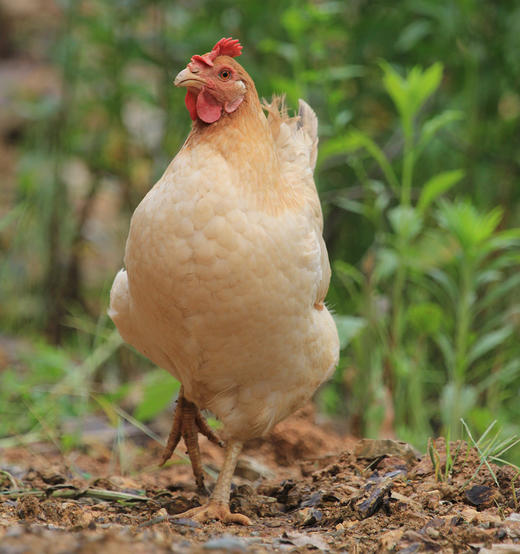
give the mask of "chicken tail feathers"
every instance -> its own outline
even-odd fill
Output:
[[[313,109],[303,100],[299,98],[299,104],[297,128],[302,129],[309,149],[309,157],[311,170],[314,170],[316,164],[318,148],[318,119]]]
[[[316,114],[305,101],[299,99],[299,110],[297,116],[291,118],[288,114],[284,96],[273,96],[271,103],[263,100],[263,107],[267,112],[269,125],[281,160],[291,163],[298,158],[313,172],[316,164],[318,143],[318,122]]]

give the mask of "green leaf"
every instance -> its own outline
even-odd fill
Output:
[[[5,213],[0,219],[0,232],[2,232],[10,225],[20,217],[26,209],[25,203],[20,203]]]
[[[455,361],[455,354],[454,349],[452,343],[449,338],[445,333],[441,333],[434,335],[433,340],[437,345],[443,357],[446,369],[453,368]]]
[[[408,97],[407,90],[407,85],[404,79],[394,70],[392,66],[385,61],[381,61],[380,65],[384,72],[383,79],[383,84],[387,92],[393,101],[398,111],[402,115],[408,113],[407,101]]]
[[[491,238],[487,246],[490,251],[499,250],[503,250],[511,248],[520,248],[520,227],[515,228],[501,231]],[[520,262],[520,258],[516,260]]]
[[[366,206],[362,203],[351,199],[345,196],[338,195],[330,202],[337,206],[349,212],[356,213],[365,216],[367,212]]]
[[[422,105],[427,99],[431,95],[436,91],[441,82],[443,71],[443,66],[440,62],[436,62],[423,72],[417,71],[417,79],[415,83],[409,78],[410,82],[415,86],[409,85],[415,97],[415,109],[419,110]],[[410,75],[413,73],[413,68],[412,71]]]
[[[421,19],[414,21],[405,27],[400,34],[394,46],[400,51],[405,52],[410,50],[419,42],[432,31],[432,22],[427,19]]]
[[[180,389],[180,384],[168,373],[162,369],[158,369],[145,374],[143,396],[134,413],[134,417],[140,421],[146,421],[152,419],[164,409],[171,401],[174,395]]]
[[[503,211],[501,208],[497,207],[485,214],[480,213],[475,206],[468,201],[449,202],[444,200],[440,202],[438,215],[437,215],[440,225],[447,229],[450,233],[456,237],[462,249],[465,253],[473,256],[478,255],[487,254],[489,247],[483,253],[483,245],[493,234],[501,220]],[[480,252],[475,251],[480,246]]]
[[[459,295],[458,289],[455,283],[451,277],[444,271],[440,269],[433,269],[428,272],[428,274],[441,288],[445,292],[452,303],[456,306]]]
[[[346,262],[342,260],[334,260],[333,263],[334,270],[342,280],[351,280],[360,285],[363,283],[364,279],[363,273],[353,265]]]
[[[510,386],[514,384],[514,381],[520,377],[520,359],[512,359],[504,365],[500,367],[500,371],[496,371],[488,374],[486,378],[479,382],[477,386],[479,393],[485,392],[489,388],[495,385],[496,383],[500,383],[504,386]]]
[[[340,341],[340,349],[344,349],[358,334],[362,329],[366,327],[366,322],[363,318],[359,317],[340,315],[335,315],[334,318],[337,328]]]
[[[423,124],[419,140],[416,149],[416,156],[419,156],[422,151],[430,142],[437,133],[437,132],[450,123],[462,119],[464,116],[463,112],[455,110],[447,110],[432,118]]]
[[[502,282],[491,287],[489,289],[477,305],[477,313],[488,308],[501,299],[507,294],[516,290],[520,290],[520,273],[515,273]]]
[[[438,87],[442,78],[443,68],[442,64],[438,62],[434,64],[424,71],[420,67],[416,66],[410,70],[405,78],[402,78],[392,66],[385,61],[381,61],[380,65],[384,72],[383,79],[384,86],[394,103],[406,126],[408,125],[430,95],[433,94]]]
[[[423,302],[421,303],[411,305],[407,312],[406,316],[409,323],[415,330],[417,332],[422,335],[435,335],[439,330],[441,326],[443,316],[443,312],[438,305],[430,302]]]
[[[502,344],[504,342],[510,337],[514,330],[513,326],[508,325],[500,329],[491,332],[478,339],[478,342],[473,346],[468,354],[468,365],[472,363],[481,357]]]
[[[459,387],[454,382],[448,382],[442,390],[440,401],[441,413],[444,422],[447,426],[452,422],[457,421],[475,407],[477,399],[477,394],[475,388],[469,385],[463,385]]]
[[[94,394],[93,393],[92,397],[100,406],[107,417],[110,423],[113,427],[117,427],[120,421],[120,419],[114,406],[112,402],[108,399],[103,396]]]
[[[395,190],[399,190],[399,183],[394,171],[385,154],[377,144],[369,137],[365,134],[355,129],[351,129],[350,131],[336,138],[329,140],[320,149],[318,162],[320,165],[329,158],[342,154],[346,154],[354,152],[361,149],[366,149],[378,164],[383,172],[389,185]]]
[[[444,193],[456,184],[464,176],[464,172],[461,170],[453,170],[440,173],[428,180],[423,187],[418,201],[417,208],[421,214],[424,214],[429,205],[437,199],[440,195]]]
[[[376,263],[373,276],[375,284],[380,282],[380,281],[388,278],[395,273],[399,264],[399,258],[394,250],[387,248],[380,248],[376,256]]]
[[[423,221],[420,213],[415,209],[409,206],[397,206],[389,211],[388,214],[389,220],[395,233],[404,239],[408,241],[416,237],[422,228]]]
[[[316,82],[322,84],[329,81],[339,81],[344,82],[349,79],[363,76],[365,73],[365,68],[360,65],[345,65],[343,66],[327,67],[322,70],[317,71],[315,70],[309,70],[302,73],[302,77],[307,83]]]

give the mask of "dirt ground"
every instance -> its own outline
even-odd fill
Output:
[[[416,453],[410,446],[394,441],[355,441],[316,424],[313,409],[307,409],[281,423],[267,439],[250,444],[244,452],[236,472],[230,507],[253,518],[254,524],[249,528],[215,522],[206,525],[171,517],[204,501],[195,491],[189,465],[176,459],[163,468],[157,467],[161,447],[138,436],[125,444],[123,452],[130,451],[131,469],[122,470],[122,463],[114,463],[114,453],[108,446],[92,441],[82,450],[61,454],[50,444],[39,444],[0,451],[0,554],[45,553],[89,553],[238,552],[460,552],[520,552],[520,511],[518,493],[520,479],[513,467],[482,466],[477,452],[464,443],[451,443],[450,452],[454,467],[446,469],[446,444],[438,438],[428,456]],[[223,457],[221,449],[201,439],[202,452],[208,473],[206,480],[210,490]],[[490,469],[499,481],[495,484]]]

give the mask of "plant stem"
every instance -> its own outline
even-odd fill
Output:
[[[392,294],[392,330],[391,334],[392,340],[392,349],[399,347],[401,343],[402,327],[402,298],[406,274],[406,270],[403,264],[400,264],[397,270],[396,278],[395,279]]]
[[[404,135],[404,155],[402,179],[401,192],[401,204],[404,206],[410,206],[411,202],[411,191],[413,175],[414,158],[413,137],[413,124],[411,118],[403,118],[402,122]]]
[[[451,410],[450,424],[452,435],[456,436],[460,418],[464,416],[461,409],[461,398],[462,388],[467,368],[467,362],[468,340],[470,334],[471,320],[470,306],[471,302],[471,292],[472,272],[471,263],[465,255],[462,260],[461,273],[461,293],[459,302],[457,306],[455,348],[455,361],[451,377],[454,388],[453,403]]]
[[[467,367],[467,359],[468,339],[470,331],[471,319],[470,311],[471,281],[472,272],[468,259],[464,257],[461,269],[461,293],[460,300],[457,307],[457,324],[455,349],[455,365],[452,378],[458,384],[463,383]]]

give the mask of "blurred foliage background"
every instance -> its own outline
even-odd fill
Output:
[[[222,35],[240,38],[245,50],[240,60],[254,79],[261,97],[284,92],[292,108],[302,96],[316,109],[320,122],[320,154],[316,178],[323,204],[333,276],[328,302],[335,311],[343,349],[336,377],[318,394],[321,408],[339,419],[350,433],[366,436],[397,436],[424,449],[429,435],[461,436],[461,417],[478,436],[496,420],[505,439],[513,442],[520,417],[520,297],[520,92],[520,4],[471,0],[329,1],[117,0],[27,0],[16,2],[0,1],[0,249],[0,446],[50,437],[65,448],[81,440],[81,426],[69,424],[100,410],[116,428],[124,420],[143,426],[166,408],[178,384],[122,343],[106,315],[110,285],[122,259],[130,214],[181,146],[191,126],[181,91],[172,86],[173,77],[194,54],[207,52]]]

